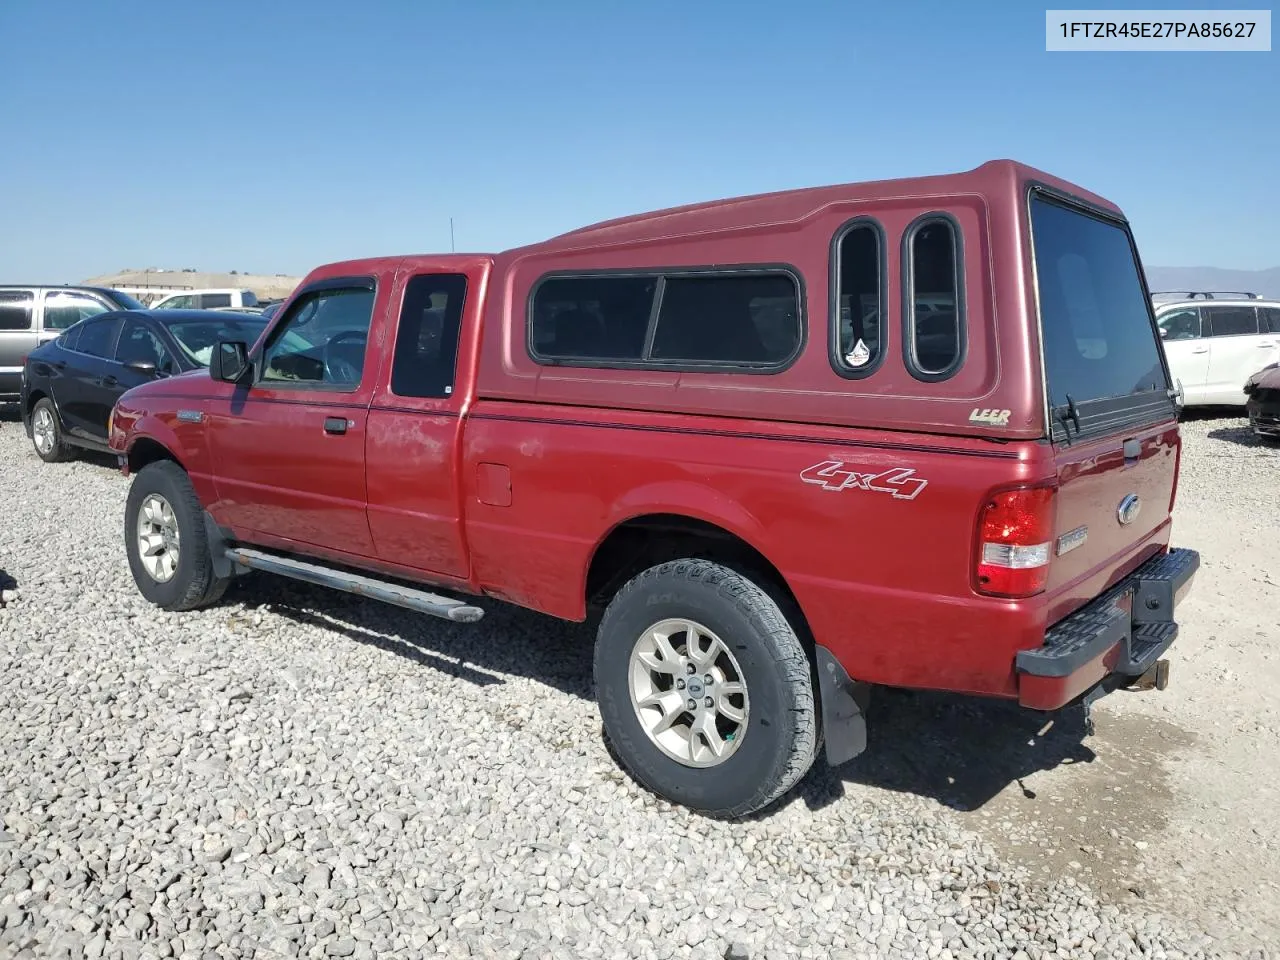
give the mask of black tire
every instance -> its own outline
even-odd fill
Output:
[[[50,399],[43,396],[34,406],[31,413],[31,421],[33,425],[33,446],[37,454],[44,462],[51,463],[63,462],[72,458],[73,452],[71,445],[66,442],[56,408]],[[52,425],[53,437],[53,442],[48,452],[42,451],[37,441],[34,429],[36,418],[45,414],[48,416]]]
[[[651,791],[673,802],[721,819],[741,817],[763,809],[790,790],[812,766],[817,752],[818,732],[811,664],[795,630],[770,594],[745,576],[709,560],[681,559],[650,568],[626,583],[610,602],[601,621],[596,642],[594,671],[598,702],[605,733],[613,752],[634,778]],[[637,641],[653,625],[667,618],[689,618],[700,623],[730,644],[748,691],[747,729],[735,751],[716,766],[689,767],[661,751],[642,726],[632,702],[629,681],[631,657]]]
[[[231,578],[220,578],[215,573],[202,509],[187,473],[173,461],[163,460],[146,465],[136,476],[131,485],[126,504],[124,530],[129,566],[138,589],[149,602],[168,611],[190,610],[216,603],[225,592]],[[139,512],[149,494],[157,494],[169,503],[176,519],[179,538],[178,562],[171,579],[162,582],[152,577],[143,564],[140,554],[137,530]]]

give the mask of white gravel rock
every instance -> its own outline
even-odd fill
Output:
[[[121,542],[126,481],[101,457],[52,466],[39,463],[18,423],[0,420],[0,570],[13,579],[0,614],[0,956],[171,957],[898,957],[1204,957],[1219,953],[1193,926],[1134,905],[1102,903],[1078,883],[1038,880],[998,858],[945,808],[925,795],[842,782],[821,764],[785,806],[743,823],[712,822],[656,799],[621,774],[602,743],[590,685],[591,631],[494,605],[480,626],[455,625],[263,575],[239,581],[215,609],[173,616],[148,607],[131,582]],[[1221,469],[1198,459],[1192,436],[1182,471]],[[1245,458],[1229,472],[1275,470]]]

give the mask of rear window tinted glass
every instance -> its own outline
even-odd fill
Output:
[[[951,221],[931,218],[919,224],[910,234],[909,259],[909,290],[907,304],[912,313],[908,319],[910,359],[916,371],[931,377],[946,376],[955,370],[961,358],[962,338],[961,303],[958,290],[959,270],[959,239]]]
[[[788,274],[762,271],[727,274],[691,274],[634,276],[556,277],[541,282],[533,296],[530,339],[533,356],[537,359],[666,364],[778,365],[794,354],[801,340],[798,283]],[[655,327],[653,321],[654,301],[660,290],[662,299]]]
[[[1203,307],[1208,335],[1213,337],[1232,336],[1255,334],[1259,333],[1257,313],[1254,307],[1216,306],[1218,307]]]
[[[840,237],[836,253],[837,259],[837,311],[836,364],[846,372],[853,374],[874,369],[879,362],[882,346],[883,310],[882,295],[883,257],[879,230],[867,222],[853,225]]]
[[[109,358],[113,356],[115,336],[119,326],[119,318],[108,318],[88,322],[84,325],[76,345],[76,350],[82,353],[101,358]]]
[[[443,398],[452,395],[463,305],[466,288],[466,276],[459,274],[413,276],[407,285],[396,338],[391,380],[392,393],[404,397]]]
[[[0,330],[27,330],[31,328],[32,320],[32,307],[34,300],[33,293],[22,291],[0,291]]]
[[[1266,333],[1280,333],[1280,308],[1258,308],[1259,312],[1260,327],[1260,331]]]
[[[232,299],[230,294],[226,293],[221,293],[217,294],[205,294],[200,296],[200,304],[202,308],[225,308],[231,306]]]
[[[800,343],[798,294],[793,279],[781,274],[760,275],[671,277],[666,281],[651,352],[652,360],[739,365],[776,365],[789,359]]]
[[[1031,206],[1044,358],[1052,406],[1125,396],[1143,391],[1168,389],[1157,338],[1151,324],[1150,305],[1144,292],[1128,233],[1118,225],[1037,197]]]

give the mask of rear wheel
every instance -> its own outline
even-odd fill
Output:
[[[627,583],[611,601],[600,624],[595,657],[596,688],[605,731],[618,758],[639,782],[670,801],[720,817],[744,816],[765,807],[791,789],[812,765],[817,749],[817,725],[810,664],[799,638],[777,604],[760,586],[735,571],[710,561],[685,559],[650,568]]]
[[[31,414],[32,438],[36,453],[43,461],[51,463],[64,461],[70,458],[72,451],[64,439],[58,416],[52,401],[47,398],[41,398],[34,407]]]
[[[139,590],[148,601],[166,610],[188,610],[212,604],[222,597],[231,579],[215,575],[202,509],[190,480],[184,470],[174,462],[165,460],[149,464],[138,473],[131,486],[127,501],[124,531],[130,568]]]

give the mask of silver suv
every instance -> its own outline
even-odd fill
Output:
[[[17,402],[20,393],[23,364],[26,354],[80,320],[106,311],[142,309],[142,304],[127,294],[111,288],[76,286],[0,285],[0,403]]]

